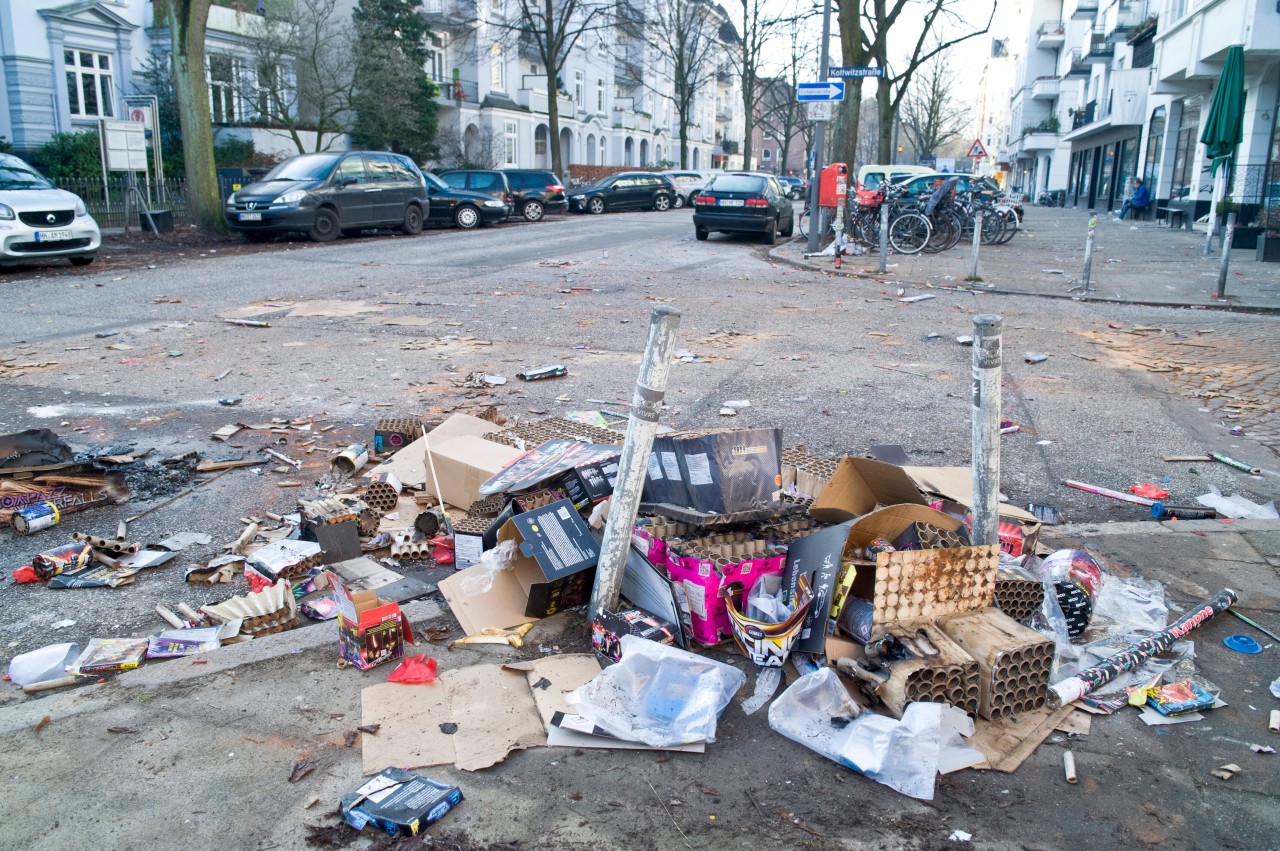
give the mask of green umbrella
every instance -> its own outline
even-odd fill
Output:
[[[1212,160],[1212,172],[1216,175],[1219,165],[1233,158],[1236,148],[1242,139],[1244,102],[1245,98],[1243,72],[1244,59],[1242,45],[1233,45],[1228,49],[1223,69],[1215,89],[1207,117],[1199,141],[1206,145],[1206,153]]]

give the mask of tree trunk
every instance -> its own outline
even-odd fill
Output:
[[[752,142],[754,126],[753,114],[755,97],[753,92],[754,84],[754,72],[743,73],[744,136],[742,147],[743,163],[743,169],[752,170],[751,160],[753,147]]]
[[[167,15],[171,36],[176,96],[182,134],[187,186],[186,193],[188,208],[193,219],[201,226],[222,229],[225,225],[222,213],[213,154],[213,138],[208,90],[205,72],[205,36],[211,0],[168,0]]]
[[[879,121],[878,134],[878,156],[879,164],[889,164],[893,162],[893,147],[892,142],[895,118],[890,88],[892,82],[885,76],[879,79],[876,96],[878,108]]]
[[[838,21],[842,55],[845,66],[859,66],[866,63],[863,55],[861,5],[857,0],[841,0],[838,7]],[[841,156],[852,173],[857,167],[861,98],[863,82],[862,78],[852,78],[852,97],[848,97],[844,107],[845,129]]]
[[[551,63],[547,63],[548,110],[548,143],[551,153],[552,170],[563,182],[567,182],[559,135],[558,86],[559,69],[553,68]]]
[[[687,134],[689,126],[689,114],[690,105],[685,98],[681,98],[677,105],[677,109],[680,132],[680,146],[679,165],[682,170],[688,168],[688,145]]]

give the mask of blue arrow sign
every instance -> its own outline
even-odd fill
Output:
[[[802,102],[825,101],[843,101],[845,93],[845,85],[843,81],[835,80],[824,82],[802,83],[797,84],[797,101]]]
[[[837,78],[858,78],[883,77],[885,73],[885,69],[880,66],[838,66],[829,68],[829,76]]]

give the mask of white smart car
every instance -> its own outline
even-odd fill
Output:
[[[13,265],[54,258],[67,258],[73,265],[82,266],[93,262],[101,242],[100,230],[96,222],[88,213],[82,199],[72,193],[60,190],[21,159],[12,155],[0,154],[0,265]]]

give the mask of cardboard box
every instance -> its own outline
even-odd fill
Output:
[[[434,781],[391,766],[371,778],[341,800],[342,819],[356,829],[361,830],[369,824],[391,836],[416,836],[428,826],[438,821],[463,800],[461,791],[456,787]]]
[[[716,430],[706,433],[669,435],[664,443],[660,464],[664,478],[673,479],[669,453],[673,453],[678,464],[684,500],[665,499],[672,504],[685,506],[704,513],[725,514],[776,507],[781,478],[781,430],[774,428]]]
[[[922,491],[935,494],[961,504],[967,511],[972,505],[972,473],[969,467],[931,467],[907,466],[902,469]],[[1012,505],[1001,503],[998,508],[999,517],[1027,524],[1034,524],[1038,529],[1039,519],[1034,514]]]
[[[810,506],[810,515],[820,521],[828,523],[842,523],[872,512],[876,507],[903,504],[928,505],[915,484],[901,467],[870,459],[846,456],[840,462],[827,485]]]
[[[805,619],[798,638],[792,650],[806,653],[823,653],[828,630],[832,596],[842,568],[843,558],[852,522],[846,522],[819,531],[794,541],[788,549],[784,578],[788,594],[794,597],[798,590],[799,577],[806,576],[814,597],[814,603]]]
[[[429,451],[439,483],[438,493],[429,474],[424,484],[425,491],[434,495],[438,494],[447,504],[465,508],[481,497],[480,486],[520,457],[522,453],[514,448],[488,441],[475,434],[464,434],[440,441],[434,439],[433,434],[427,436]],[[442,430],[452,419],[438,428]]]
[[[422,422],[416,419],[386,419],[377,421],[375,426],[374,443],[374,451],[380,454],[397,452],[421,438],[425,432]]]
[[[620,639],[625,635],[631,635],[671,646],[678,646],[679,629],[675,624],[660,618],[642,609],[631,609],[615,613],[603,612],[597,614],[592,623],[592,645],[595,652],[603,659],[616,662],[621,658]]]
[[[501,426],[464,414],[454,414],[426,435],[417,439],[391,457],[388,461],[376,468],[375,472],[392,472],[406,489],[414,490],[425,487],[431,477],[426,462],[426,448],[441,445],[454,438],[465,435],[479,436],[501,430]],[[465,503],[459,507],[466,508],[471,503]]]
[[[397,603],[379,598],[375,590],[350,591],[335,572],[329,571],[327,574],[338,610],[338,630],[340,658],[361,669],[367,669],[383,663],[400,659],[404,654],[404,643],[415,643],[410,624]]]
[[[524,613],[528,617],[540,618],[589,601],[599,549],[588,527],[569,500],[562,500],[548,506],[514,516],[498,531],[498,544],[511,539],[516,542],[518,555],[511,571],[528,600]]]

